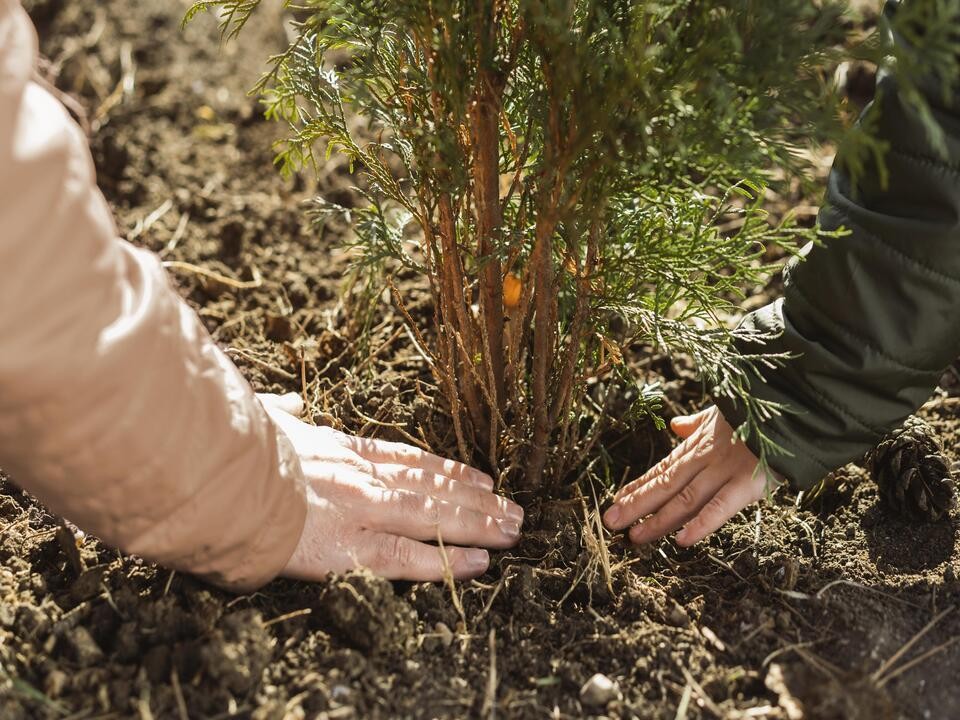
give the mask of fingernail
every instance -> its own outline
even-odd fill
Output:
[[[511,538],[517,538],[520,534],[520,526],[518,522],[511,520],[502,519],[497,521],[498,527],[503,534]]]
[[[604,516],[604,524],[610,527],[615,527],[618,525],[621,515],[621,509],[619,505],[615,504],[610,507]]]
[[[521,523],[524,517],[524,512],[522,507],[515,503],[506,500],[505,512],[508,518],[517,522]]]
[[[483,549],[467,549],[465,552],[465,564],[468,571],[484,571],[489,565],[489,553]]]

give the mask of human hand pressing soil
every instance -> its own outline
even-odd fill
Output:
[[[489,565],[489,554],[483,547],[508,548],[517,543],[524,514],[520,506],[493,493],[493,481],[488,475],[463,464],[432,455],[405,444],[351,436],[330,428],[310,425],[295,417],[303,413],[303,400],[294,393],[286,395],[259,395],[262,404],[296,449],[307,483],[307,517],[300,540],[282,575],[316,581],[331,572],[342,572],[363,566],[386,578],[425,581],[443,580],[447,567],[456,579],[471,578],[482,574]],[[444,549],[425,543],[439,538],[443,539]]]
[[[758,466],[759,460],[740,440],[733,441],[733,429],[716,407],[711,407],[693,415],[674,418],[670,427],[683,441],[666,457],[642,476],[621,488],[614,498],[614,503],[604,514],[604,524],[614,532],[630,527],[629,539],[636,544],[650,543],[681,527],[675,538],[680,546],[690,546],[712,533],[741,510],[764,496],[768,477]],[[774,473],[777,482],[782,482],[784,478]]]

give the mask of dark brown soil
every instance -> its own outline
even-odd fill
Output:
[[[860,469],[850,466],[813,511],[799,510],[787,493],[735,519],[709,541],[683,551],[670,542],[633,552],[615,537],[606,552],[578,518],[595,509],[576,501],[550,509],[514,552],[500,554],[484,578],[455,587],[462,614],[445,586],[393,584],[358,573],[312,585],[278,580],[251,596],[234,597],[105,547],[91,537],[74,543],[53,518],[0,473],[0,718],[313,718],[476,717],[561,718],[594,715],[629,718],[960,718],[960,613],[939,614],[960,602],[960,564],[954,519],[914,526],[885,511]],[[101,184],[116,212],[121,233],[181,264],[171,268],[176,284],[259,390],[305,391],[313,401],[315,419],[363,434],[423,437],[438,450],[449,448],[451,439],[438,432],[429,376],[388,307],[377,312],[369,345],[355,339],[356,320],[339,300],[351,287],[346,253],[336,248],[344,227],[311,228],[300,203],[318,191],[349,206],[351,179],[342,165],[330,164],[316,188],[307,180],[284,182],[271,170],[270,143],[276,133],[243,91],[255,81],[265,55],[284,41],[281,17],[266,11],[238,42],[218,48],[212,17],[181,31],[178,23],[188,3],[34,0],[30,5],[56,82],[85,108]],[[957,385],[925,409],[953,458],[960,450]],[[671,406],[686,410],[702,402],[697,385],[659,361],[669,383]],[[580,687],[597,672],[618,683],[619,694],[603,707],[580,702]],[[644,430],[628,441],[639,466],[666,453],[669,441]],[[199,273],[191,265],[243,282],[263,277],[259,287],[243,290]],[[936,617],[937,624],[899,657],[898,651]],[[411,281],[402,288],[414,306],[422,291]],[[609,584],[602,569],[604,557],[613,566]]]

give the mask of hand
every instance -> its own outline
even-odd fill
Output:
[[[629,531],[630,540],[636,544],[649,543],[681,527],[675,538],[680,546],[690,546],[712,533],[741,510],[764,496],[768,478],[758,467],[759,460],[740,440],[733,442],[733,429],[717,409],[712,407],[693,415],[675,418],[671,423],[672,430],[683,440],[670,454],[642,476],[621,488],[614,498],[614,503],[604,515],[604,523],[611,530],[620,530],[637,523]]]
[[[504,549],[517,543],[524,513],[519,505],[492,493],[493,481],[488,475],[460,463],[435,456],[404,444],[354,437],[332,429],[306,424],[295,417],[303,412],[303,402],[297,394],[259,396],[263,406],[296,448],[307,483],[308,513],[300,541],[282,574],[288,577],[317,581],[331,572],[342,572],[363,566],[386,578],[425,581],[440,581],[448,570],[456,579],[471,578],[482,574],[489,567],[489,552],[473,545]],[[445,542],[444,550],[426,543],[439,537]]]

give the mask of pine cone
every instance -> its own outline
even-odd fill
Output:
[[[930,521],[936,521],[948,513],[956,504],[956,487],[942,449],[931,426],[919,418],[911,416],[902,427],[883,438],[876,448],[866,455],[866,466],[878,488],[881,498],[889,508],[913,518]]]

